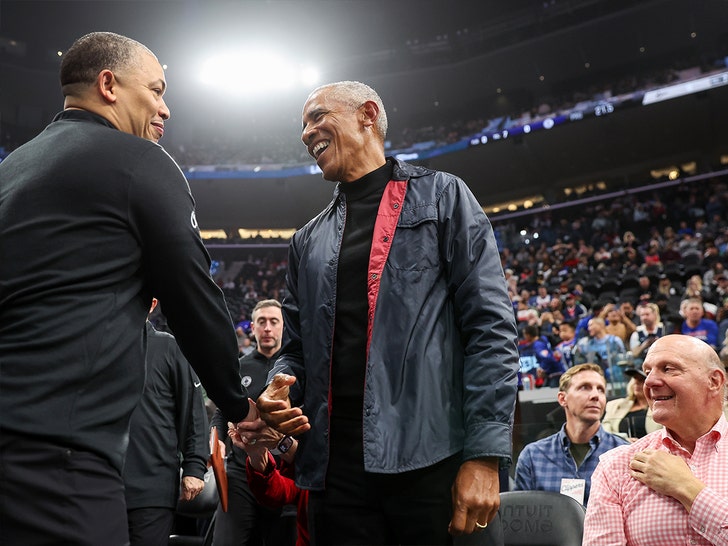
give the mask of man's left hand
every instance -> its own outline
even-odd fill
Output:
[[[449,527],[449,532],[453,535],[469,534],[484,528],[486,524],[495,518],[500,504],[499,487],[498,459],[493,457],[466,461],[461,465],[452,488],[453,514]]]
[[[204,481],[198,478],[189,476],[182,477],[180,496],[180,500],[190,501],[196,497],[204,488]]]
[[[680,457],[664,451],[650,449],[646,449],[635,454],[630,464],[630,475],[658,493],[674,498],[683,504],[689,513],[694,500],[705,485],[695,477],[685,461]]]

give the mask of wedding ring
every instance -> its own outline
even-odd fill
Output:
[[[249,445],[255,445],[257,443],[257,439],[252,439],[248,441]]]
[[[486,523],[484,524],[480,524],[480,523],[476,521],[475,524],[479,529],[483,529],[487,528],[488,524]]]

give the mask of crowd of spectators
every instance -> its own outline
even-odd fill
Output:
[[[703,303],[705,318],[718,324],[718,348],[722,347],[728,322],[728,278],[724,269],[728,259],[728,176],[724,175],[689,184],[680,184],[649,192],[590,202],[584,205],[536,213],[526,219],[492,220],[499,242],[501,257],[520,331],[534,324],[554,349],[563,339],[558,333],[561,322],[575,323],[577,340],[589,334],[585,324],[576,323],[595,312],[604,320],[607,334],[616,335],[628,350],[630,337],[640,322],[637,310],[641,304],[656,303],[666,333],[679,332],[685,318],[681,305],[690,297],[699,297]],[[282,299],[285,294],[286,249],[279,245],[266,254],[223,263],[215,275],[225,293],[233,320],[244,325],[256,300],[266,298]]]
[[[613,98],[660,87],[726,68],[725,56],[714,53],[669,60],[669,65],[654,67],[637,72],[604,74],[602,78],[592,78],[584,82],[568,82],[560,86],[555,86],[542,96],[534,97],[527,92],[520,98],[516,95],[509,97],[510,111],[503,111],[486,101],[481,105],[467,105],[467,110],[459,116],[450,111],[443,119],[438,119],[435,111],[427,115],[428,120],[436,122],[424,126],[410,125],[399,128],[394,127],[389,131],[388,152],[406,151],[418,146],[439,147],[454,143],[477,134],[488,128],[500,130],[507,129],[514,124],[521,125],[532,123],[557,114],[567,114],[582,104],[597,101],[609,101]],[[184,167],[199,165],[235,166],[258,165],[296,165],[312,162],[296,133],[256,131],[221,131],[218,127],[213,134],[186,144],[171,147],[168,151]],[[483,110],[473,116],[473,107]]]
[[[667,60],[665,66],[656,66],[635,71],[624,70],[579,82],[570,81],[552,87],[541,96],[533,96],[529,93],[509,95],[510,110],[505,111],[486,100],[480,105],[463,105],[465,110],[459,116],[450,111],[438,119],[437,112],[427,113],[428,125],[420,126],[413,124],[391,128],[389,136],[389,152],[408,150],[414,146],[426,144],[432,148],[454,143],[478,133],[489,127],[507,129],[509,124],[533,122],[551,115],[568,112],[582,103],[601,100],[655,88],[725,68],[725,50]],[[310,158],[301,144],[297,132],[265,127],[252,131],[241,131],[238,123],[229,129],[219,126],[211,127],[207,134],[199,127],[194,140],[165,145],[171,156],[184,168],[203,165],[221,167],[276,165],[287,166],[311,163]],[[11,127],[6,125],[0,147],[0,160],[24,141],[13,141]]]

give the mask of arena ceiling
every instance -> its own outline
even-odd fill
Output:
[[[39,131],[62,105],[57,83],[58,55],[77,37],[92,30],[110,30],[131,36],[148,45],[168,67],[168,101],[173,113],[163,143],[176,144],[195,137],[196,129],[214,123],[224,131],[300,131],[300,107],[309,89],[299,88],[261,98],[232,95],[228,78],[223,76],[214,87],[202,87],[195,75],[201,58],[230,45],[243,43],[270,44],[320,68],[322,80],[359,79],[378,88],[390,115],[390,126],[419,126],[471,111],[474,117],[544,96],[558,96],[599,81],[645,72],[688,55],[703,57],[728,54],[728,2],[720,0],[689,2],[682,0],[514,0],[504,1],[450,0],[124,0],[68,1],[0,0],[0,130],[2,139]],[[427,164],[463,176],[483,204],[605,177],[637,178],[670,161],[695,160],[707,164],[728,153],[728,137],[724,128],[728,102],[725,88],[578,123],[555,131],[435,158]],[[289,179],[192,181],[202,227],[298,227],[330,200],[332,186],[317,176]]]

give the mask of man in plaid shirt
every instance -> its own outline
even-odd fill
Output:
[[[560,377],[558,401],[565,411],[566,421],[559,432],[525,446],[518,458],[515,479],[515,490],[543,490],[561,492],[577,499],[581,504],[586,504],[589,498],[591,478],[600,455],[613,448],[627,443],[623,438],[605,431],[600,424],[606,405],[606,381],[603,370],[598,364],[586,363],[570,368]]]
[[[653,411],[653,419],[666,427],[654,432],[627,446],[616,449],[602,457],[594,475],[592,500],[587,509],[583,544],[605,546],[616,545],[728,545],[728,423],[723,413],[726,386],[726,372],[715,351],[702,340],[680,334],[661,337],[650,348],[642,366],[647,376],[644,387],[646,397]]]

